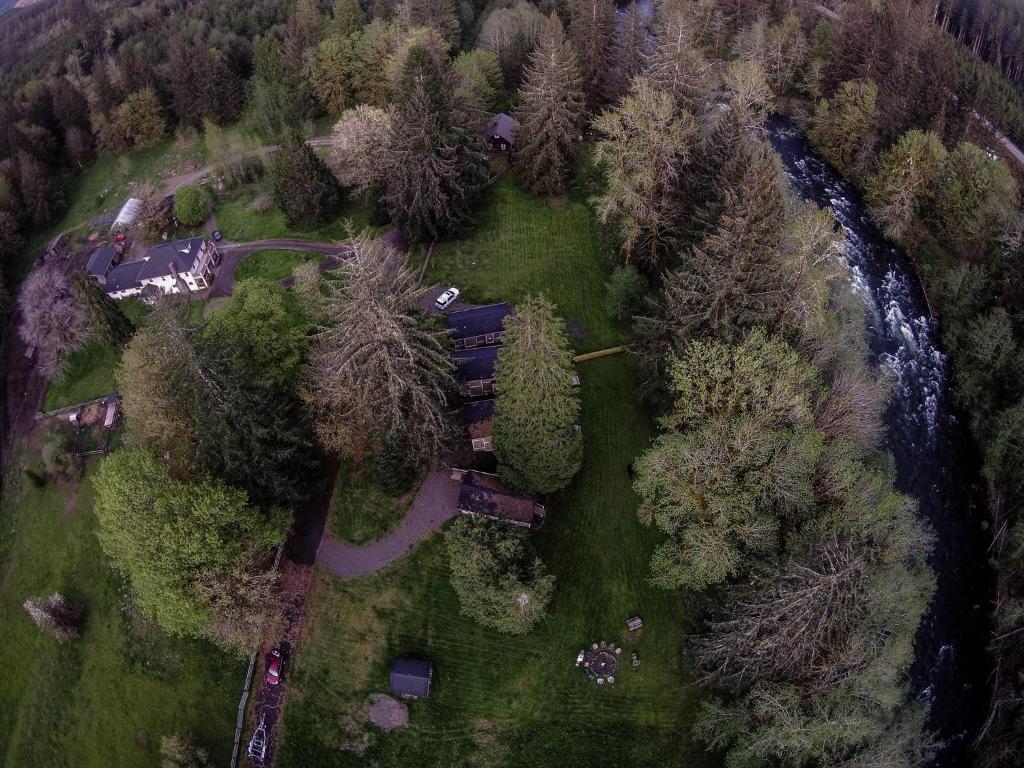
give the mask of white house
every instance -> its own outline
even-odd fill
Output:
[[[212,241],[201,236],[184,240],[156,245],[147,250],[142,259],[121,264],[111,269],[103,275],[95,275],[110,296],[118,300],[142,295],[144,289],[150,286],[154,287],[148,293],[155,291],[164,294],[203,290],[211,285],[215,268],[220,264],[220,255]]]

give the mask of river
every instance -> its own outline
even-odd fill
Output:
[[[981,525],[986,518],[978,452],[957,417],[948,388],[948,369],[922,288],[906,254],[886,239],[871,222],[858,192],[812,149],[790,120],[777,116],[768,122],[769,135],[792,185],[802,197],[830,210],[846,234],[842,253],[849,266],[854,288],[866,304],[870,347],[876,364],[890,368],[899,378],[887,414],[887,448],[895,458],[897,489],[919,500],[919,511],[935,532],[935,548],[929,560],[936,574],[936,592],[915,639],[915,660],[911,673],[914,694],[930,703],[929,724],[946,744],[933,764],[943,766],[968,765],[969,740],[987,713],[990,664],[986,651],[990,625],[988,617],[994,581],[985,556],[989,540]]]

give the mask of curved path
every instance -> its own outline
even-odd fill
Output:
[[[293,250],[320,253],[328,256],[320,265],[320,271],[334,268],[351,255],[351,247],[343,244],[289,239],[270,239],[258,241],[241,243],[220,243],[217,247],[222,257],[222,262],[214,279],[210,294],[211,298],[230,296],[233,292],[235,285],[234,273],[239,263],[254,252],[265,250]]]
[[[439,530],[445,522],[458,514],[456,507],[460,485],[452,480],[449,471],[435,471],[429,473],[420,488],[411,508],[401,523],[384,538],[365,546],[355,546],[338,540],[325,533],[317,554],[317,562],[343,580],[350,580],[375,572],[405,555],[421,540],[431,533]]]
[[[173,193],[182,186],[199,182],[209,175],[216,165],[211,165],[189,173],[170,177],[165,180],[165,194]],[[263,153],[273,153],[279,148],[279,144],[270,144],[230,156],[223,162],[230,162],[240,159],[259,155]],[[331,145],[333,139],[329,136],[319,136],[307,139],[306,144],[312,147],[323,147]]]

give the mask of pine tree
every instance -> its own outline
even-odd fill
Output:
[[[330,27],[330,35],[346,37],[363,29],[366,23],[366,15],[358,0],[335,0],[332,9],[332,23]]]
[[[583,89],[588,110],[592,113],[596,113],[604,97],[606,79],[608,75],[612,37],[616,19],[615,14],[615,6],[612,0],[570,0],[570,36],[579,58]]]
[[[655,86],[672,94],[681,107],[692,112],[698,111],[710,88],[710,66],[701,52],[685,10],[673,7],[655,24],[653,48],[647,58],[647,68],[652,82]]]
[[[113,347],[121,347],[131,338],[134,328],[131,322],[118,306],[104,291],[97,281],[83,271],[73,273],[71,280],[72,288],[78,301],[84,309],[93,333]]]
[[[855,180],[864,180],[872,159],[876,135],[878,86],[871,80],[849,81],[842,83],[832,98],[818,102],[809,136],[814,144],[840,172]]]
[[[341,192],[336,180],[324,162],[302,139],[297,133],[293,132],[281,144],[273,158],[271,172],[275,202],[284,213],[289,224],[306,223],[321,223],[328,220],[336,213],[341,201]]]
[[[684,255],[681,267],[670,274],[665,283],[666,318],[677,339],[710,335],[726,339],[735,338],[745,330],[758,325],[772,326],[778,319],[785,296],[786,282],[778,254],[786,222],[786,206],[777,182],[777,168],[773,152],[762,142],[747,143],[746,168],[736,187],[725,190],[722,214],[712,231]]]
[[[520,92],[520,105],[516,115],[519,122],[519,144],[514,161],[522,182],[533,191],[543,195],[560,194],[567,189],[577,148],[577,141],[585,115],[580,70],[576,54],[566,38],[560,20],[552,12],[529,60]]]
[[[427,52],[410,54],[406,78],[411,85],[409,100],[398,111],[391,143],[388,149],[385,198],[393,220],[409,240],[414,242],[427,241],[461,230],[469,221],[473,203],[486,178],[487,160],[481,135],[465,122],[462,106],[455,94],[454,82],[447,61],[440,67]]]
[[[613,34],[610,52],[610,67],[605,84],[605,98],[613,104],[628,91],[633,78],[642,72],[648,49],[648,32],[645,13],[640,9],[635,0],[631,0],[624,19],[618,21]]]
[[[577,430],[581,405],[572,384],[572,353],[562,320],[555,313],[555,306],[542,296],[526,299],[506,320],[504,345],[498,355],[495,377],[497,397],[493,429],[495,453],[502,478],[514,488],[531,492],[550,493],[565,487],[579,470],[582,459],[582,439]]]
[[[410,26],[415,27],[433,27],[438,30],[450,47],[454,47],[460,37],[461,27],[457,10],[455,0],[405,0]]]
[[[606,169],[607,182],[605,191],[594,200],[601,222],[615,221],[621,231],[626,262],[641,261],[654,268],[662,263],[675,244],[679,216],[678,189],[681,170],[689,158],[692,144],[698,132],[696,121],[688,114],[681,111],[671,94],[655,89],[646,77],[637,77],[617,108],[603,113],[595,120],[594,127],[603,136],[596,146],[595,160]]]

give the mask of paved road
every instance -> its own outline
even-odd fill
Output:
[[[186,174],[173,176],[165,180],[165,194],[173,193],[182,186],[199,182],[211,173],[217,166],[211,165]],[[279,144],[271,144],[231,156],[224,162],[229,162],[247,157],[259,155],[266,152],[270,153],[275,152],[279,148]],[[325,147],[331,145],[332,140],[330,136],[320,136],[308,139],[306,143],[312,147]]]
[[[417,543],[431,533],[440,529],[445,522],[458,514],[456,507],[460,485],[451,479],[450,471],[435,471],[428,474],[405,518],[387,537],[366,546],[356,546],[334,539],[328,534],[322,538],[316,561],[343,580],[351,580],[377,571],[411,551]]]

